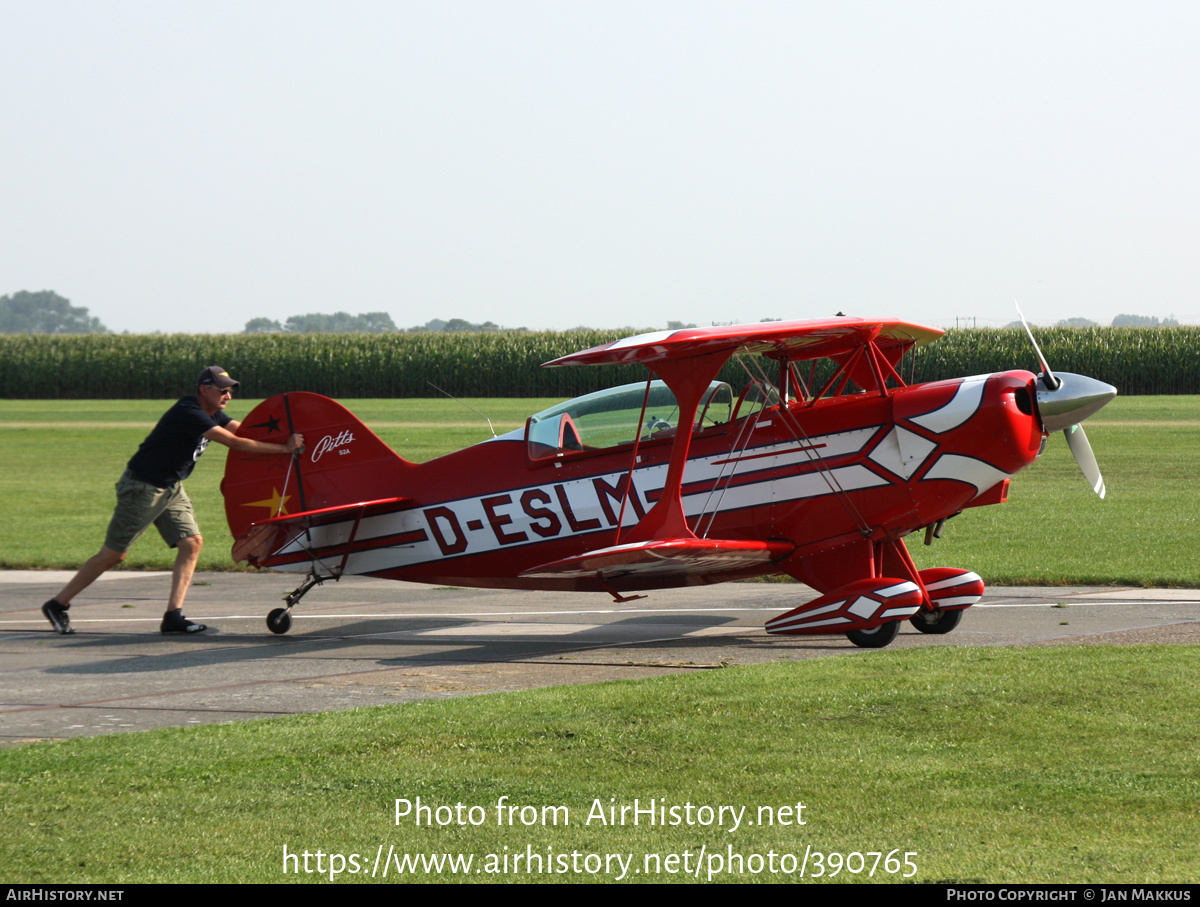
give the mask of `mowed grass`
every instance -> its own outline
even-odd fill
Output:
[[[1200,497],[1200,396],[1119,397],[1086,424],[1109,490],[1104,502],[1091,493],[1060,434],[1051,438],[1045,456],[1014,479],[1007,504],[968,510],[947,523],[942,539],[925,548],[919,533],[908,539],[918,565],[974,568],[988,583],[1119,584],[1154,586],[1200,586],[1200,525],[1195,504]],[[114,484],[125,464],[170,401],[0,401],[0,568],[75,567],[99,548],[111,513]],[[420,462],[490,437],[485,421],[465,407],[450,400],[370,400],[342,401],[402,456]],[[212,444],[187,484],[206,542],[200,569],[231,569],[231,544],[219,488],[226,448]],[[472,399],[464,401],[491,418],[498,433],[522,426],[527,415],[560,401]],[[151,529],[130,551],[128,568],[169,568],[172,556]],[[235,400],[228,411],[236,418],[246,415],[254,401]]]
[[[331,854],[356,855],[368,872],[380,847],[386,852],[471,854],[470,874],[416,872],[412,879],[607,881],[616,873],[480,873],[488,854],[632,854],[630,881],[683,881],[691,875],[645,872],[645,854],[689,854],[702,879],[732,852],[744,858],[809,854],[807,879],[822,853],[914,852],[915,882],[1195,882],[1200,862],[1200,724],[1194,690],[1195,646],[1012,649],[940,647],[692,673],[649,681],[539,690],[257,722],[110,736],[0,749],[0,865],[8,882],[229,882],[318,881],[315,855],[308,875],[283,875],[283,853],[323,852],[328,880]],[[672,807],[746,807],[743,825],[610,825],[586,821],[594,804],[632,807],[634,799]],[[410,815],[396,824],[394,801],[419,798],[424,806],[482,807],[483,825],[417,826]],[[800,804],[806,825],[757,824],[760,809]],[[509,805],[535,807],[533,824],[496,825],[496,805],[503,796]],[[716,874],[715,880],[798,880],[798,871],[753,873],[746,862],[740,872]],[[542,825],[543,807],[567,807],[567,824]],[[833,881],[872,881],[843,870]],[[873,881],[899,881],[879,867]],[[345,872],[339,881],[371,881]]]

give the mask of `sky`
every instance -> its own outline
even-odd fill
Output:
[[[0,294],[52,289],[118,332],[232,332],[249,320],[318,312],[387,312],[401,328],[450,317],[538,329],[723,323],[850,314],[894,316],[936,326],[1005,324],[1015,319],[1014,299],[1035,324],[1082,316],[1103,323],[1124,312],[1200,322],[1200,3],[1190,2],[986,2],[555,0],[548,2],[229,0],[0,0]]]

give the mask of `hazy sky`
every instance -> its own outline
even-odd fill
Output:
[[[248,2],[0,0],[0,292],[53,289],[118,331],[237,331],[250,317],[386,310],[400,327],[454,317],[534,328],[639,325],[883,313],[943,326],[963,317],[997,325],[1012,321],[1014,297],[1037,323],[1081,315],[1106,323],[1123,311],[1200,322],[1200,2],[748,2],[503,2]]]

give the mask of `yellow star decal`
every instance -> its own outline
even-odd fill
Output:
[[[291,495],[281,495],[278,490],[272,488],[272,497],[268,500],[263,500],[255,502],[246,502],[241,506],[264,507],[269,508],[271,517],[281,514],[286,515],[288,511],[285,503],[290,499]]]

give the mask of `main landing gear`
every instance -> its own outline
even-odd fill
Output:
[[[869,629],[851,631],[846,634],[848,639],[855,645],[862,648],[883,648],[890,644],[898,636],[900,620],[890,620],[876,627]]]
[[[909,619],[910,624],[921,633],[939,635],[949,633],[957,627],[964,613],[961,609],[945,610],[931,610],[923,609]],[[856,646],[864,648],[883,648],[892,643],[899,633],[900,621],[892,620],[872,629],[851,631],[846,634],[848,639]]]
[[[957,627],[964,612],[960,609],[934,611],[923,609],[909,619],[912,626],[922,633],[939,635],[948,633]]]

